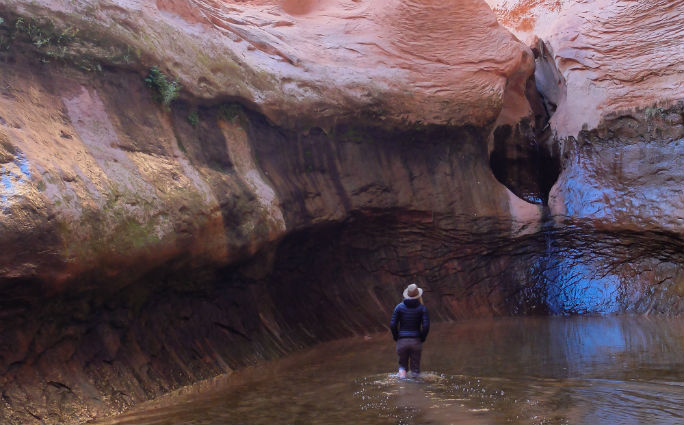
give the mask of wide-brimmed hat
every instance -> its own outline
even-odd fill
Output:
[[[407,299],[417,299],[421,297],[423,293],[423,289],[418,287],[415,283],[412,283],[405,289],[403,293],[403,297]]]

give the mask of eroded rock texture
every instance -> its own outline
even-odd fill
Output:
[[[674,1],[646,2],[516,1],[489,1],[501,23],[530,45],[535,56],[535,82],[545,111],[550,117],[548,129],[550,133],[541,143],[560,160],[560,174],[549,193],[548,205],[557,230],[587,224],[602,230],[610,229],[625,238],[624,230],[636,236],[621,263],[610,258],[618,249],[604,249],[602,244],[594,244],[596,258],[572,265],[572,254],[551,259],[553,278],[547,282],[547,292],[553,296],[548,305],[552,311],[574,310],[583,312],[590,297],[600,303],[602,296],[589,297],[595,287],[612,288],[617,275],[631,279],[642,272],[661,276],[653,280],[670,286],[663,293],[681,293],[680,260],[667,254],[648,261],[635,254],[647,239],[659,240],[665,234],[675,245],[664,243],[664,247],[680,247],[684,230],[684,198],[682,194],[683,137],[684,57],[681,53],[684,48],[684,4]],[[659,310],[660,295],[640,307],[633,305],[639,311]],[[608,302],[598,310],[615,310]],[[503,152],[515,151],[509,142]],[[493,169],[497,158],[495,148],[492,158]],[[674,253],[680,250],[666,248],[662,251]]]
[[[6,6],[24,15],[48,19],[62,26],[73,26],[87,31],[88,37],[103,48],[90,51],[92,55],[102,60],[129,65],[141,58],[151,63],[161,64],[179,78],[187,91],[201,98],[238,97],[252,104],[275,122],[305,128],[316,125],[326,128],[341,120],[357,119],[396,125],[416,122],[484,125],[496,119],[506,91],[511,97],[522,96],[525,80],[533,68],[530,52],[497,22],[491,10],[481,0],[468,0],[455,4],[436,1],[323,1],[307,0],[249,1],[171,0],[122,2],[114,0],[87,2],[45,1],[38,5],[21,0],[9,0]],[[115,44],[124,46],[119,53],[110,47]],[[523,81],[513,81],[519,74]]]
[[[667,106],[684,98],[684,17],[684,3],[676,0],[639,1],[627,2],[612,0],[589,2],[584,1],[487,0],[497,14],[500,22],[530,46],[537,44],[535,37],[545,42],[562,77],[561,81],[548,81],[546,91],[552,91],[554,85],[562,84],[562,94],[557,104],[558,108],[550,123],[560,137],[576,136],[583,126],[589,129],[598,127],[603,115],[636,108],[653,107],[657,103]]]
[[[501,241],[533,230],[542,210],[517,198],[494,178],[489,168],[488,141],[490,126],[414,124],[396,129],[348,119],[331,128],[288,129],[236,103],[219,100],[212,104],[188,95],[167,109],[155,102],[135,65],[98,62],[102,56],[55,58],[36,48],[29,34],[7,31],[16,37],[4,57],[1,106],[3,171],[2,250],[2,421],[12,423],[69,422],[105,415],[187,384],[326,339],[381,329],[400,289],[407,279],[435,275],[434,298],[444,305],[434,310],[439,319],[543,310],[543,306],[523,296],[518,279],[499,286],[497,280],[510,260],[500,253],[492,264],[474,268],[483,249],[470,235],[474,225],[483,236],[491,232]],[[450,254],[453,237],[469,239],[469,253]],[[436,224],[439,217],[452,217],[453,235]],[[471,270],[455,284],[451,270]],[[15,28],[20,17],[6,15]],[[68,50],[83,42],[70,40]]]
[[[328,339],[383,329],[405,283],[418,281],[436,321],[495,315],[636,312],[680,313],[684,310],[683,148],[682,106],[674,101],[682,87],[671,78],[680,66],[677,58],[658,59],[662,85],[672,81],[669,104],[613,113],[612,105],[581,132],[561,139],[561,116],[571,116],[567,97],[587,74],[565,65],[552,36],[544,36],[529,49],[496,23],[496,16],[483,2],[341,1],[228,2],[163,1],[151,2],[5,2],[0,10],[0,194],[0,423],[69,423],[109,414],[191,383]],[[185,86],[180,99],[164,107],[142,80],[154,64]],[[668,2],[660,17],[668,18],[679,6]],[[609,72],[595,81],[621,81]],[[652,93],[636,82],[633,92]]]
[[[681,183],[684,179],[684,171],[681,166],[684,162],[684,102],[670,108],[653,108],[630,114],[626,113],[606,119],[597,130],[581,132],[577,138],[565,140],[563,172],[552,190],[549,205],[553,215],[569,216],[601,222],[605,225],[623,228],[657,229],[681,234],[684,227],[684,200]]]

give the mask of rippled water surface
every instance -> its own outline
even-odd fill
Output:
[[[623,317],[517,318],[467,321],[435,325],[424,347],[422,366],[425,372],[419,379],[400,380],[396,377],[393,344],[388,332],[326,343],[280,360],[249,368],[216,380],[201,391],[192,391],[144,404],[130,412],[102,423],[117,424],[351,424],[684,424],[684,322],[681,318]]]

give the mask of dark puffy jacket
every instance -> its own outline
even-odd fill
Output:
[[[420,338],[423,342],[428,335],[430,326],[428,312],[425,306],[420,303],[418,299],[406,299],[396,306],[393,313],[390,325],[393,337],[395,341],[400,338]]]

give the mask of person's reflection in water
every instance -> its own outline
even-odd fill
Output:
[[[413,283],[404,290],[403,294],[404,300],[395,307],[390,324],[390,327],[394,340],[397,341],[396,349],[398,357],[399,369],[398,373],[400,378],[405,378],[410,365],[410,369],[412,377],[417,377],[420,372],[420,363],[422,348],[422,342],[424,342],[429,332],[429,318],[427,309],[422,302],[422,298],[423,290]]]

